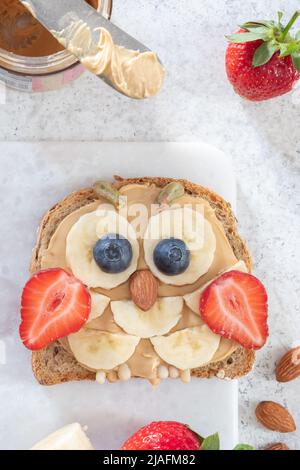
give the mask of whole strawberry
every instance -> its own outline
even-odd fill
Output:
[[[162,421],[158,422],[153,422],[142,428],[127,440],[122,446],[122,450],[200,450],[201,442],[201,438],[187,426],[178,422],[172,421]]]
[[[290,32],[292,26],[300,15],[298,10],[286,26],[282,24],[283,12],[278,12],[278,21],[262,21],[245,23],[237,33],[227,37],[230,42],[226,52],[226,70],[228,78],[237,93],[242,97],[252,101],[264,101],[282,95],[291,91],[300,77],[300,30],[294,38]]]

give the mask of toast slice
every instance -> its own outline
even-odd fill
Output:
[[[176,180],[169,178],[154,178],[146,177],[126,179],[115,177],[115,183],[118,188],[128,184],[154,184],[159,187],[163,187],[173,181],[178,181],[183,185],[187,193],[198,196],[208,201],[210,205],[214,210],[217,217],[222,224],[229,242],[237,259],[244,261],[248,269],[252,271],[252,262],[249,252],[245,243],[238,234],[236,220],[229,203],[211,190],[185,180]],[[96,374],[82,367],[70,353],[58,342],[54,342],[42,350],[33,352],[32,357],[32,368],[37,381],[43,385],[53,385],[69,381],[90,380],[95,380]],[[42,220],[39,229],[37,243],[33,251],[30,268],[31,275],[41,269],[41,259],[50,242],[51,238],[57,227],[63,219],[77,209],[98,200],[97,195],[93,188],[86,188],[73,193],[68,196],[51,208]],[[201,367],[192,370],[192,375],[201,378],[209,378],[215,376],[220,378],[235,379],[247,374],[252,369],[255,359],[255,352],[239,347],[230,357],[224,360]]]

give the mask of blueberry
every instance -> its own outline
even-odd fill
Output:
[[[97,241],[93,249],[93,254],[95,261],[102,271],[109,273],[120,273],[124,271],[129,267],[132,260],[133,255],[132,251],[132,247],[130,243],[127,239],[122,236],[118,234],[110,234],[104,236]]]
[[[154,263],[161,272],[167,275],[177,275],[182,273],[188,268],[190,261],[190,252],[187,247],[185,243],[179,239],[171,238],[160,241],[156,247],[153,254]]]

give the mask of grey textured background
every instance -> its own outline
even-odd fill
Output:
[[[266,283],[270,296],[270,323],[271,337],[265,349],[259,352],[255,371],[240,382],[240,439],[260,446],[278,440],[284,440],[293,448],[300,448],[299,432],[286,436],[278,436],[257,424],[254,415],[255,404],[261,400],[274,399],[288,406],[300,427],[300,380],[284,385],[277,384],[274,378],[274,363],[290,345],[300,344],[300,319],[299,304],[300,282],[300,253],[299,242],[300,224],[299,205],[300,142],[299,131],[300,91],[266,103],[256,104],[245,102],[235,95],[226,80],[224,69],[225,35],[235,30],[237,24],[246,20],[262,18],[270,19],[280,7],[289,15],[300,6],[297,0],[284,1],[266,0],[253,1],[223,0],[168,0],[128,1],[114,0],[115,6],[113,17],[117,22],[157,50],[167,69],[167,76],[164,89],[156,98],[146,102],[134,102],[116,94],[92,76],[86,74],[70,86],[59,91],[34,95],[8,91],[6,105],[0,105],[0,140],[87,140],[188,141],[203,140],[224,150],[233,157],[238,181],[238,212],[241,232],[248,241],[255,261],[255,271]]]

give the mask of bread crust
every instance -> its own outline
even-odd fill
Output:
[[[244,261],[250,272],[252,268],[252,260],[246,244],[239,235],[237,229],[237,222],[232,210],[231,205],[220,196],[209,189],[186,180],[177,180],[170,178],[154,177],[143,177],[126,179],[115,175],[115,185],[119,188],[128,184],[154,184],[160,188],[173,181],[181,182],[187,193],[203,198],[208,202],[215,212],[216,216],[223,226],[227,237],[237,259]],[[82,367],[69,352],[64,349],[59,342],[54,342],[42,350],[33,352],[32,357],[32,368],[37,381],[43,385],[52,385],[70,381],[95,380],[96,374]],[[59,202],[46,213],[41,222],[38,233],[37,242],[32,254],[30,269],[31,275],[41,269],[41,259],[50,242],[52,236],[60,222],[71,213],[77,209],[97,200],[97,195],[93,188],[86,188],[70,194]],[[197,368],[192,370],[192,375],[199,378],[208,378],[216,376],[226,379],[235,379],[245,375],[251,371],[255,360],[255,352],[240,347],[226,360],[210,364],[206,366]]]

